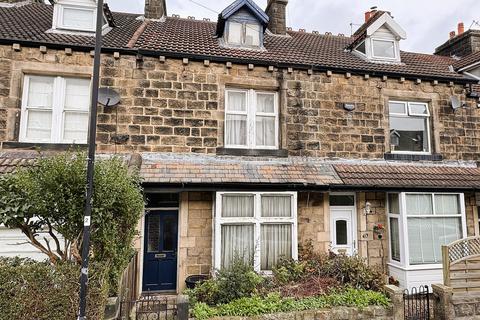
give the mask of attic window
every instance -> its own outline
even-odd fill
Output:
[[[379,39],[372,39],[373,57],[377,58],[390,59],[396,59],[396,52],[395,41],[391,40]]]
[[[366,45],[364,40],[355,50],[364,55],[366,55]]]
[[[90,9],[70,7],[62,6],[60,10],[61,12],[60,16],[59,27],[66,29],[74,30],[89,31],[93,31],[95,23],[95,9]]]
[[[96,1],[88,0],[78,0],[74,1],[68,0],[59,0],[54,6],[53,29],[56,30],[63,30],[85,32],[95,32],[96,22],[96,8],[97,6]],[[107,25],[105,21],[105,28]]]
[[[261,42],[261,25],[246,22],[228,21],[228,27],[226,41],[229,45],[240,46],[255,47],[259,47]]]

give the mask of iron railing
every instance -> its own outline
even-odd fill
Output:
[[[164,296],[152,293],[142,294],[142,296],[135,300],[127,300],[121,302],[119,320],[127,320],[131,319],[136,320],[177,320],[177,301],[175,296]]]
[[[405,290],[404,295],[404,308],[405,320],[430,320],[430,302],[429,287],[425,285],[418,288],[413,287],[409,290]]]

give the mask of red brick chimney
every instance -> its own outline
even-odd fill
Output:
[[[458,35],[460,35],[464,33],[465,31],[464,23],[463,22],[459,22],[461,23],[458,23]]]
[[[377,7],[371,7],[369,11],[365,12],[365,22],[368,22],[373,16],[377,11]]]

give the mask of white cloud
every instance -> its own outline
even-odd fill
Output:
[[[295,29],[304,28],[308,31],[317,30],[323,33],[328,31],[336,34],[341,33],[349,35],[351,31],[350,23],[362,23],[364,18],[364,12],[372,6],[376,6],[380,9],[390,11],[400,25],[407,31],[408,37],[402,44],[402,50],[431,53],[439,45],[448,39],[448,33],[455,29],[458,22],[463,21],[467,29],[474,20],[480,20],[480,1],[476,0],[379,0],[290,0],[287,8],[288,24]],[[169,14],[179,14],[184,17],[193,16],[200,19],[206,17],[215,20],[219,12],[234,0],[223,0],[167,0],[167,9]],[[119,11],[143,13],[144,0],[107,0],[112,10]],[[255,0],[262,9],[266,7],[267,0]],[[200,3],[203,7],[193,2]]]

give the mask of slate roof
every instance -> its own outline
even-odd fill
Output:
[[[284,185],[327,188],[350,187],[357,189],[362,188],[386,189],[390,188],[421,189],[425,188],[434,189],[480,189],[480,168],[470,165],[456,166],[421,164],[403,164],[386,162],[357,164],[324,161],[313,158],[296,157],[282,158],[256,158],[220,156],[195,154],[157,153],[146,153],[141,155],[142,159],[140,173],[145,183],[168,185],[173,184],[213,185],[218,184],[237,186],[256,185]],[[37,157],[50,155],[34,151],[6,151],[0,153],[0,174],[10,173],[21,167],[33,166]],[[131,157],[127,155],[122,155],[127,163]],[[112,155],[98,155],[99,158],[104,158]]]
[[[385,164],[383,165],[363,165],[335,164],[334,168],[345,185],[358,187],[413,188],[423,188],[472,189],[480,189],[480,168],[474,167],[461,167],[433,166]]]
[[[20,40],[36,42],[46,44],[85,46],[93,47],[95,38],[93,36],[63,33],[47,32],[52,28],[53,6],[40,3],[31,3],[31,4],[8,7],[0,7],[0,40]],[[116,48],[125,48],[128,42],[132,37],[135,32],[143,22],[137,19],[138,15],[123,13],[118,13],[112,12],[116,27],[105,35],[103,43],[105,47]]]
[[[265,50],[246,50],[223,47],[215,37],[216,23],[212,22],[169,17],[159,21],[153,20],[148,22],[142,34],[134,36],[135,32],[139,29],[143,22],[136,14],[113,13],[116,26],[104,38],[104,46],[108,48],[122,48],[126,50],[138,50],[142,53],[149,54],[233,62],[308,68],[329,69],[333,71],[344,71],[375,74],[452,80],[467,79],[462,75],[452,71],[449,66],[456,62],[454,58],[407,52],[401,52],[402,64],[370,62],[344,50],[354,39],[350,37],[316,34],[303,32],[289,31],[287,36],[279,36],[268,33],[265,36]],[[34,3],[10,8],[0,7],[0,42],[7,43],[26,41],[48,45],[93,46],[94,38],[87,36],[51,33],[46,32],[51,28],[53,9],[51,5]],[[137,40],[129,44],[132,38]]]
[[[479,52],[475,52],[468,55],[462,58],[457,60],[453,65],[456,71],[457,70],[467,67],[475,63],[480,62],[480,50]]]
[[[14,152],[11,151],[7,152],[0,152],[0,174],[10,173],[14,171],[20,167],[28,167],[34,165],[35,159],[39,157],[39,153],[35,151],[22,151]]]
[[[326,186],[341,183],[332,166],[312,159],[308,161],[302,158],[268,159],[256,158],[223,157],[203,155],[165,153],[165,154],[144,155],[140,173],[145,183],[176,184],[234,184],[238,185],[253,184],[297,184],[315,186]]]

